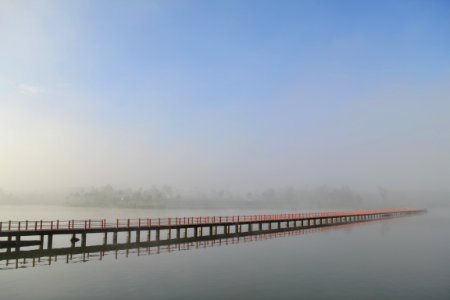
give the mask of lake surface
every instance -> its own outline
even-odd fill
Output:
[[[180,251],[175,247],[171,252],[161,249],[160,254],[131,251],[128,256],[121,252],[116,258],[113,252],[101,258],[91,257],[85,263],[81,260],[68,263],[62,258],[48,265],[0,271],[1,299],[102,299],[254,299],[450,299],[450,211],[434,209],[425,214],[351,226],[334,227],[330,230],[311,232],[299,232],[250,240],[243,240],[238,243],[207,244]],[[71,219],[99,218],[171,217],[267,213],[270,211],[192,210],[149,210],[53,207],[35,206],[1,206],[0,220]]]

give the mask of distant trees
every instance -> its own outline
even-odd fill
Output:
[[[179,199],[179,195],[176,195],[171,187],[167,186],[163,186],[162,188],[153,187],[149,189],[144,189],[140,188],[135,190],[131,189],[115,189],[109,185],[98,188],[92,187],[88,189],[83,189],[70,193],[67,198],[67,204],[78,206],[104,206],[127,207],[164,207],[167,201]]]
[[[363,201],[363,197],[358,194],[348,187],[332,187],[324,185],[313,189],[300,189],[291,187],[276,189],[271,188],[264,191],[261,194],[260,200],[266,203],[274,203],[285,206],[299,206],[317,208],[338,208],[357,207],[362,205]]]
[[[362,207],[364,198],[348,187],[330,187],[325,185],[314,189],[300,189],[292,187],[274,189],[270,188],[259,192],[250,192],[241,194],[223,190],[210,191],[208,192],[203,191],[181,196],[170,186],[154,187],[147,189],[115,189],[109,185],[106,185],[98,188],[92,187],[88,189],[81,189],[70,194],[67,198],[67,204],[79,206],[141,207],[153,207],[157,208],[168,207],[226,207],[230,208],[235,207],[259,207],[282,208],[293,207],[316,208],[349,208]]]
[[[346,186],[338,188],[334,188],[327,186],[321,186],[315,190],[313,197],[318,206],[324,208],[337,208],[341,207],[345,208],[350,207],[358,207],[362,206],[363,200],[362,196],[359,195],[353,191],[353,190]]]

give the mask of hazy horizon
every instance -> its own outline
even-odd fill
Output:
[[[133,2],[126,5],[100,1],[1,1],[0,6],[0,56],[0,90],[0,189],[14,193],[38,193],[109,184],[120,189],[172,185],[183,190],[231,190],[240,192],[276,187],[292,186],[315,187],[325,185],[373,191],[381,186],[391,190],[448,190],[450,175],[450,85],[450,24],[448,20],[449,3],[438,1],[410,1],[407,6],[403,2],[379,1],[373,3],[300,1],[278,5],[274,2],[229,2],[169,1]]]

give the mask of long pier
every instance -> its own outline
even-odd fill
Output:
[[[131,237],[133,232],[135,243],[140,243],[144,234],[146,241],[176,240],[209,236],[240,234],[253,231],[262,232],[277,229],[289,228],[304,229],[339,225],[411,215],[424,212],[424,210],[410,209],[398,209],[394,210],[369,210],[345,212],[329,212],[301,213],[231,216],[182,217],[168,218],[124,219],[117,219],[112,222],[105,219],[97,220],[90,220],[16,221],[0,222],[0,248],[7,248],[6,252],[19,251],[21,247],[38,246],[40,250],[53,248],[53,236],[62,235],[68,236],[67,240],[73,248],[79,240],[82,247],[86,247],[88,235],[97,234],[103,234],[103,245],[118,245],[118,235],[125,233],[127,244],[131,243]],[[161,237],[166,232],[166,238]]]
[[[50,266],[59,261],[61,261],[67,264],[74,263],[84,263],[92,261],[103,261],[105,257],[113,257],[116,261],[120,257],[157,255],[160,254],[175,253],[181,251],[203,249],[214,247],[229,246],[245,243],[261,241],[272,239],[309,234],[320,232],[352,227],[372,223],[383,222],[383,219],[369,221],[345,224],[323,227],[315,227],[303,229],[293,228],[285,228],[268,230],[237,233],[228,235],[222,234],[214,236],[191,237],[184,239],[178,239],[155,241],[148,241],[137,243],[133,242],[129,243],[119,243],[115,245],[97,245],[82,247],[81,246],[38,250],[24,250],[0,253],[0,271],[5,270],[33,268],[43,266]]]

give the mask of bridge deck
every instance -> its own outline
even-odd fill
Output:
[[[305,213],[275,214],[232,216],[181,217],[169,218],[161,218],[117,219],[112,222],[105,219],[97,220],[77,220],[29,221],[29,220],[0,222],[0,236],[35,235],[86,233],[95,233],[125,231],[150,230],[161,229],[159,230],[177,229],[214,226],[223,226],[245,224],[257,224],[279,222],[302,221],[310,221],[337,218],[348,218],[350,219],[372,217],[370,216],[388,217],[419,213],[424,210],[404,209],[398,209],[396,210],[371,210],[344,212],[327,212]]]
[[[69,220],[63,221],[59,220],[49,221],[16,221],[0,222],[0,236],[7,240],[0,240],[0,248],[7,248],[8,254],[13,247],[17,253],[21,247],[38,246],[40,250],[44,250],[44,236],[47,241],[47,249],[52,249],[54,235],[71,235],[70,241],[72,248],[81,239],[81,246],[85,248],[88,234],[103,233],[103,244],[108,245],[108,234],[112,232],[112,244],[117,245],[119,232],[127,232],[126,242],[131,244],[131,233],[135,232],[136,240],[139,244],[141,232],[147,232],[147,239],[149,243],[153,232],[155,241],[161,241],[161,232],[167,231],[167,240],[178,240],[190,237],[198,238],[206,235],[214,237],[220,234],[226,235],[239,234],[256,231],[263,232],[269,232],[275,229],[292,228],[299,228],[299,229],[340,225],[404,216],[423,212],[425,210],[403,209],[395,210],[370,210],[346,212],[325,212],[235,216],[178,217],[174,218],[120,219],[109,222],[105,219],[97,220]],[[36,240],[21,240],[26,236],[35,236]],[[175,230],[175,237],[171,236]],[[80,234],[80,239],[76,237]]]

